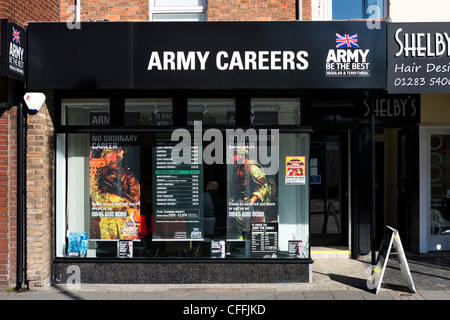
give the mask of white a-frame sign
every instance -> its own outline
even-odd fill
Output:
[[[381,245],[378,255],[377,260],[376,266],[373,270],[372,279],[374,282],[375,293],[377,294],[380,288],[383,276],[386,269],[387,262],[391,253],[391,248],[394,247],[396,251],[391,254],[397,254],[397,256],[401,271],[402,279],[405,284],[414,294],[416,291],[412,277],[403,248],[398,231],[392,227],[386,226],[386,230]]]

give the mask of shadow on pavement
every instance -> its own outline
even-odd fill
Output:
[[[75,294],[75,293],[68,291],[61,287],[56,284],[51,285],[60,292],[70,298],[74,300],[83,300],[83,299]]]
[[[351,287],[369,292],[373,292],[367,286],[367,279],[364,279],[348,276],[337,274],[328,274],[331,280],[332,280],[345,285]]]

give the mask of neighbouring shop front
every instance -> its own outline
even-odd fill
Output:
[[[420,163],[420,167],[414,165],[416,171],[415,178],[419,187],[414,191],[415,205],[411,208],[411,220],[407,226],[413,236],[412,243],[415,252],[450,251],[450,213],[449,209],[450,199],[449,155],[450,137],[450,115],[448,106],[450,102],[450,39],[448,31],[449,23],[394,23],[388,25],[388,93],[408,95],[420,94],[421,106],[420,126],[415,135],[418,142],[416,147],[418,156],[410,163]]]
[[[54,113],[56,166],[54,282],[66,282],[70,265],[80,266],[82,283],[167,283],[312,281],[311,249],[313,234],[320,240],[331,234],[327,241],[340,241],[356,255],[370,253],[372,224],[371,197],[374,185],[366,182],[373,178],[371,144],[374,105],[386,84],[386,27],[383,22],[380,29],[368,29],[365,22],[256,22],[194,23],[81,23],[81,29],[68,29],[64,23],[30,23],[28,28],[29,58],[28,89],[33,90],[53,90],[55,97]]]

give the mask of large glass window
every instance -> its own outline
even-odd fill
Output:
[[[385,0],[330,0],[331,4],[331,14],[332,20],[338,20],[361,19],[371,18],[373,19],[382,18],[384,15],[384,4]]]
[[[250,118],[250,125],[299,125],[301,120],[300,115],[300,99],[252,99],[251,103]]]
[[[235,99],[188,99],[188,125],[193,125],[195,121],[201,121],[205,125],[233,125],[236,123],[235,114]]]
[[[61,121],[62,125],[80,125],[103,126],[110,126],[110,106],[109,99],[65,99],[62,101],[61,116]]]
[[[235,115],[235,99],[187,99],[187,118],[204,122],[210,125],[198,133],[195,127],[187,125],[185,129],[155,128],[156,122],[148,120],[161,112],[170,120],[173,101],[162,99],[126,99],[123,107],[126,127],[118,133],[93,125],[90,133],[76,132],[76,127],[71,126],[70,131],[58,133],[56,137],[57,257],[134,258],[221,258],[225,259],[248,258],[309,258],[309,133],[282,133],[262,127],[242,131],[231,124],[230,117]],[[280,99],[269,100],[256,99],[255,104],[256,113],[277,101],[282,107],[277,111],[276,124],[298,124],[299,102]],[[86,119],[90,119],[93,110],[92,101],[63,100],[62,107],[70,111],[87,110]],[[142,125],[150,127],[126,133],[127,126]],[[221,129],[213,127],[217,124],[223,125]],[[63,124],[74,123],[64,119]],[[87,122],[75,122],[84,126]]]
[[[125,99],[125,126],[170,126],[173,124],[172,113],[172,99]]]
[[[206,21],[206,0],[150,0],[150,20],[155,21]]]
[[[432,134],[430,144],[430,170],[431,192],[431,235],[436,236],[440,236],[444,235],[448,237],[450,236],[450,135]],[[450,240],[441,239],[441,241],[436,240],[437,242],[435,250],[445,250],[445,243]]]

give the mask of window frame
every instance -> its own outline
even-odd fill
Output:
[[[186,13],[203,13],[203,21],[207,21],[207,9],[206,11],[207,4],[207,0],[202,0],[202,6],[155,6],[155,0],[149,0],[149,21],[172,21],[170,20],[153,20],[153,14],[166,13],[166,14],[181,13],[179,14]],[[178,21],[185,21],[183,20],[175,20]]]
[[[239,117],[244,117],[244,122],[236,125],[245,131],[250,128],[260,129],[260,126],[250,126],[247,116],[250,110],[251,96],[257,99],[274,97],[281,98],[294,98],[302,100],[302,95],[297,93],[278,93],[260,94],[253,92],[242,95],[234,92],[230,94],[217,93],[185,94],[158,94],[154,95],[124,92],[115,93],[105,92],[85,92],[59,91],[55,94],[55,138],[60,147],[54,146],[59,159],[55,165],[55,171],[60,173],[55,178],[55,190],[60,190],[55,195],[55,201],[56,209],[54,222],[57,229],[54,236],[55,242],[55,259],[74,259],[66,255],[65,238],[68,234],[67,224],[67,175],[69,170],[68,161],[68,135],[73,134],[109,134],[120,132],[144,134],[149,133],[159,133],[170,132],[179,127],[191,130],[186,121],[179,121],[183,119],[187,120],[188,99],[234,100],[237,114],[239,109]],[[125,126],[124,119],[126,99],[163,99],[168,97],[172,99],[172,108],[179,111],[174,113],[176,123],[170,126]],[[67,99],[89,100],[94,99],[108,99],[110,103],[111,122],[108,126],[76,125],[62,124],[61,110],[63,106],[62,102]],[[270,128],[279,129],[279,133],[311,134],[311,128],[300,125],[275,125]],[[283,255],[274,260],[280,263],[307,263],[311,258],[310,236],[309,232],[307,237],[308,245],[308,257],[293,260]],[[265,258],[255,257],[234,257],[230,259],[218,259],[217,262],[233,263],[237,261],[269,261]],[[190,260],[197,261],[216,261],[208,257],[185,257],[182,261]],[[154,261],[160,259],[156,257],[136,257],[130,260],[137,261],[150,260]],[[82,260],[103,261],[108,258],[97,257],[83,257]],[[228,128],[235,128],[235,126],[223,125],[215,127],[222,131]],[[163,257],[169,261],[177,261],[180,259]],[[108,261],[119,261],[115,258]],[[241,109],[247,109],[243,113]]]
[[[334,0],[324,0],[324,20],[329,20],[334,21],[333,16],[333,4]],[[368,0],[360,0],[362,3],[363,10],[362,14],[363,16],[359,18],[352,18],[355,19],[367,19],[369,18],[369,14],[367,12],[367,4]],[[390,3],[386,0],[382,0],[383,4],[383,7],[381,11],[382,17],[380,18],[386,18],[388,15],[388,3]]]

